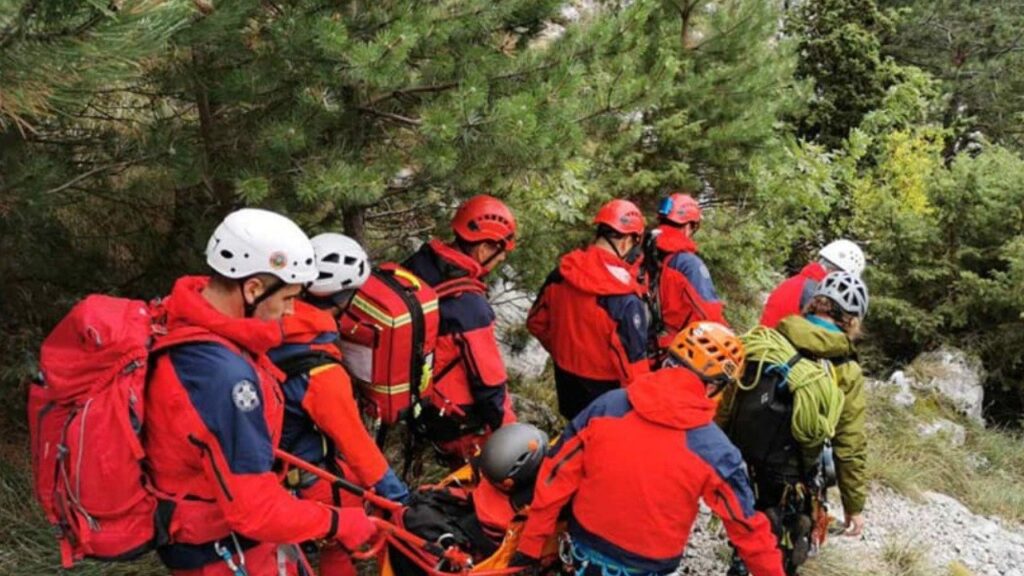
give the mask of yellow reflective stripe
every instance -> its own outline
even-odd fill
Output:
[[[403,393],[410,391],[410,386],[408,382],[395,384],[389,386],[387,385],[383,385],[363,384],[363,387],[373,392],[387,395],[391,395]]]
[[[408,313],[393,318],[384,311],[378,308],[357,294],[353,300],[352,304],[360,310],[361,310],[385,327],[398,327],[411,322],[411,318]]]
[[[353,299],[352,305],[364,312],[383,326],[393,328],[401,327],[411,322],[411,317],[410,313],[405,313],[396,317],[389,316],[387,312],[375,306],[369,301],[357,294]],[[430,313],[436,311],[439,305],[437,300],[433,299],[422,304],[422,310],[424,314]]]
[[[310,370],[309,375],[311,377],[331,369],[334,368],[340,368],[340,365],[332,362],[330,363],[316,367]]]

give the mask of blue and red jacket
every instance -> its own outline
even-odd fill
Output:
[[[479,421],[492,430],[516,420],[507,391],[507,374],[497,341],[495,329],[496,316],[485,295],[473,292],[466,292],[442,299],[439,303],[439,331],[434,353],[433,383],[423,395],[423,399],[445,413],[449,419],[467,422]],[[401,265],[432,286],[457,278],[480,279],[487,273],[475,259],[434,238]]]
[[[662,232],[656,239],[656,246],[662,257],[659,277],[658,296],[663,326],[659,338],[659,347],[665,350],[678,332],[694,321],[710,321],[728,325],[723,314],[723,304],[719,298],[707,266],[698,255],[698,248],[694,241],[679,228],[662,224],[658,229]]]
[[[722,519],[729,537],[754,576],[783,576],[782,559],[768,519],[754,509],[754,499],[742,456],[712,420],[716,404],[706,397],[703,382],[687,368],[666,368],[637,378],[628,389],[607,392],[570,422],[539,470],[532,507],[517,549],[530,558],[539,558],[545,542],[554,532],[562,506],[569,505],[569,530],[573,541],[640,572],[669,573],[678,568],[702,499]]]
[[[805,266],[798,274],[787,279],[778,285],[768,297],[759,324],[773,329],[783,318],[792,315],[800,314],[805,306],[809,303],[818,284],[824,279],[828,272],[822,264],[815,262]]]
[[[191,333],[190,341],[158,354],[153,364],[145,398],[146,422],[145,447],[155,488],[176,500],[169,528],[172,543],[157,550],[162,561],[172,569],[195,569],[220,560],[213,549],[216,541],[234,551],[231,535],[236,533],[244,549],[258,542],[293,543],[332,537],[338,528],[338,514],[320,504],[298,500],[282,487],[279,476],[273,471],[274,453],[280,435],[285,402],[277,382],[280,374],[264,354],[282,341],[281,323],[228,317],[216,310],[201,294],[209,280],[204,277],[179,278],[165,304],[170,338],[183,330]]]
[[[340,456],[356,476],[355,481],[363,487],[372,487],[382,479],[389,469],[387,461],[363,425],[350,378],[341,364],[341,351],[337,345],[338,335],[336,321],[330,314],[302,301],[296,301],[293,315],[283,318],[284,344],[271,350],[268,355],[279,368],[287,368],[289,363],[311,359],[313,365],[287,377],[281,386],[286,400],[281,449],[316,465],[325,466],[329,457]]]
[[[527,327],[553,358],[560,413],[571,419],[600,394],[614,388],[627,386],[633,378],[648,371],[647,352],[648,314],[643,300],[644,288],[636,281],[634,270],[612,253],[591,244],[588,248],[575,250],[562,257],[558,267],[549,275],[527,317]]]

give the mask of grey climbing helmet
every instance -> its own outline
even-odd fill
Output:
[[[535,426],[523,423],[515,423],[501,427],[492,434],[483,447],[477,461],[480,472],[497,487],[510,492],[526,485],[532,486],[548,447],[548,436]]]
[[[863,318],[867,315],[869,299],[867,286],[860,278],[848,272],[842,271],[837,271],[828,274],[816,287],[814,296],[823,296],[834,302],[843,312]]]

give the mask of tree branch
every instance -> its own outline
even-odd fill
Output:
[[[422,126],[422,119],[416,118],[412,118],[393,113],[381,111],[376,109],[362,106],[355,108],[359,111],[375,116],[391,120],[402,124],[414,126]]]
[[[43,192],[44,195],[56,194],[74,186],[80,182],[99,173],[111,170],[122,170],[130,166],[149,160],[151,157],[144,157],[130,161],[123,161],[102,165],[87,171],[61,185]]]

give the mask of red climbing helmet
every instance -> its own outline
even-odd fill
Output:
[[[468,242],[492,241],[502,243],[505,250],[511,252],[515,247],[516,221],[511,211],[506,204],[492,196],[481,194],[471,198],[460,205],[452,221],[452,229],[456,236],[462,240]]]
[[[619,199],[613,199],[602,206],[597,213],[593,221],[594,224],[607,226],[618,233],[626,235],[643,235],[645,224],[643,215],[635,204],[627,200]]]
[[[673,193],[661,201],[658,212],[660,218],[664,220],[675,224],[682,225],[690,223],[700,223],[702,217],[700,205],[693,197],[687,194],[679,193]]]

